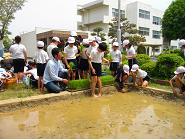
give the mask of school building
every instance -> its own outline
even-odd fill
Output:
[[[126,0],[121,0],[121,17],[126,17],[130,23],[132,23],[136,24],[138,31],[139,29],[139,34],[145,36],[146,40],[143,44],[145,47],[147,54],[151,55],[155,54],[156,55],[160,54],[162,50],[163,40],[161,30],[161,21],[164,12],[154,8],[150,5],[142,3],[137,1],[133,2],[132,0],[124,1]],[[109,30],[109,24],[113,18],[118,16],[118,0],[97,0],[92,2],[91,2],[84,5],[79,5],[77,10],[77,14],[81,17],[80,21],[77,23],[78,27],[77,26],[78,30],[87,31],[93,31],[93,29],[99,27],[103,28],[105,33],[108,34]]]

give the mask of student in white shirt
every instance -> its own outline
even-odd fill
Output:
[[[134,85],[142,86],[143,87],[147,87],[150,79],[149,76],[148,76],[146,71],[139,69],[139,66],[136,64],[135,63],[132,67],[131,71],[132,73],[131,74],[133,78],[133,81]]]
[[[179,66],[175,72],[174,71],[175,75],[169,82],[175,96],[176,94],[177,96],[177,92],[176,88],[177,88],[181,91],[179,92],[182,93],[185,97],[185,81],[184,77],[185,71],[185,67],[181,66],[180,67]]]
[[[69,76],[69,80],[72,76],[72,80],[75,80],[76,78],[77,65],[76,54],[78,53],[78,49],[77,48],[74,44],[75,42],[75,38],[73,37],[69,37],[68,40],[69,45],[64,48],[65,59],[65,63],[66,63],[68,69],[70,69]]]
[[[91,73],[91,77],[92,75],[91,82],[92,96],[94,97],[102,96],[102,85],[100,77],[101,76],[102,68],[102,60],[107,61],[105,62],[109,62],[108,60],[104,58],[104,52],[106,51],[107,47],[108,46],[104,43],[100,43],[98,48],[93,50],[92,52],[91,50],[89,65],[90,63]],[[98,96],[95,94],[95,90],[96,84],[98,84],[99,90]]]
[[[136,52],[133,46],[130,42],[129,40],[124,40],[123,43],[123,47],[127,48],[126,49],[127,54],[126,58],[128,59],[128,64],[131,71],[132,65],[137,64],[136,56]]]
[[[21,38],[20,36],[16,36],[15,39],[15,44],[14,44],[10,47],[9,51],[12,55],[13,59],[13,63],[14,71],[16,77],[17,83],[23,82],[21,81],[22,79],[22,75],[24,71],[24,67],[27,60],[27,56],[26,47],[24,45],[20,44],[21,42]]]
[[[89,38],[89,46],[86,52],[86,54],[88,58],[89,59],[91,51],[92,51],[98,48],[98,43],[96,42],[96,38],[92,36]]]
[[[53,36],[52,41],[48,47],[47,46],[47,51],[49,58],[49,59],[53,59],[52,53],[51,53],[53,48],[57,48],[58,44],[59,46],[60,40],[58,37],[54,37]]]
[[[47,52],[46,52],[43,50],[44,46],[44,42],[42,41],[38,41],[37,44],[37,48],[38,48],[36,53],[35,56],[35,61],[37,65],[36,64],[37,68],[37,75],[39,76],[38,85],[38,89],[41,91],[39,92],[43,92],[44,87],[43,80],[43,76],[46,65],[46,64],[49,59]]]
[[[119,48],[119,43],[118,42],[114,42],[112,46],[112,50],[110,52],[111,58],[110,69],[112,73],[113,77],[115,75],[117,70],[119,66],[122,62],[122,56],[121,51],[117,48]]]
[[[87,76],[89,68],[89,64],[88,59],[86,53],[87,50],[89,46],[89,42],[88,39],[83,39],[82,46],[81,45],[82,48],[80,58],[80,64],[79,68],[80,68],[81,77],[82,79],[87,78]]]

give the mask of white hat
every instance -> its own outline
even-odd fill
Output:
[[[78,36],[77,35],[76,31],[71,31],[70,34],[70,36],[74,37]]]
[[[68,43],[74,43],[75,42],[75,38],[73,37],[69,37],[68,39]]]
[[[89,40],[87,39],[83,39],[82,44],[89,44]]]
[[[60,42],[60,39],[57,37],[53,37],[52,40],[54,40],[58,42]]]
[[[96,36],[95,38],[96,40],[99,44],[103,42],[102,41],[100,37]]]
[[[97,41],[96,40],[94,36],[90,36],[89,38],[89,42]]]
[[[38,41],[37,43],[37,47],[41,48],[44,47],[44,42],[42,41]]]
[[[4,60],[1,56],[0,58],[0,61]]]
[[[179,67],[178,67],[176,71],[174,73],[176,74],[185,73],[185,67],[181,66]]]
[[[124,72],[128,74],[129,76],[129,66],[127,65],[123,65],[123,68]]]
[[[136,64],[135,63],[132,67],[131,71],[134,72],[139,69],[139,66]]]
[[[183,39],[181,39],[178,44],[179,44],[180,49],[184,44],[185,46],[185,40]]]
[[[113,46],[117,46],[118,48],[119,44],[118,42],[114,42],[113,45]]]
[[[128,40],[124,40],[123,43],[123,47],[124,47],[130,43],[130,41]]]

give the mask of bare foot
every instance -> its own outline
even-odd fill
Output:
[[[94,99],[95,98],[99,97],[97,95],[93,95]]]
[[[102,95],[103,94],[99,94],[98,97],[101,97]]]

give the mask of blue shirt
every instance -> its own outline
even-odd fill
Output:
[[[63,66],[62,66],[60,61],[58,59],[58,61],[54,59],[50,59],[52,60],[49,60],[47,64],[45,69],[43,78],[44,84],[47,84],[49,82],[56,81],[60,81],[63,79],[59,77],[58,76],[59,71],[65,72],[69,71],[66,69],[65,70]]]

